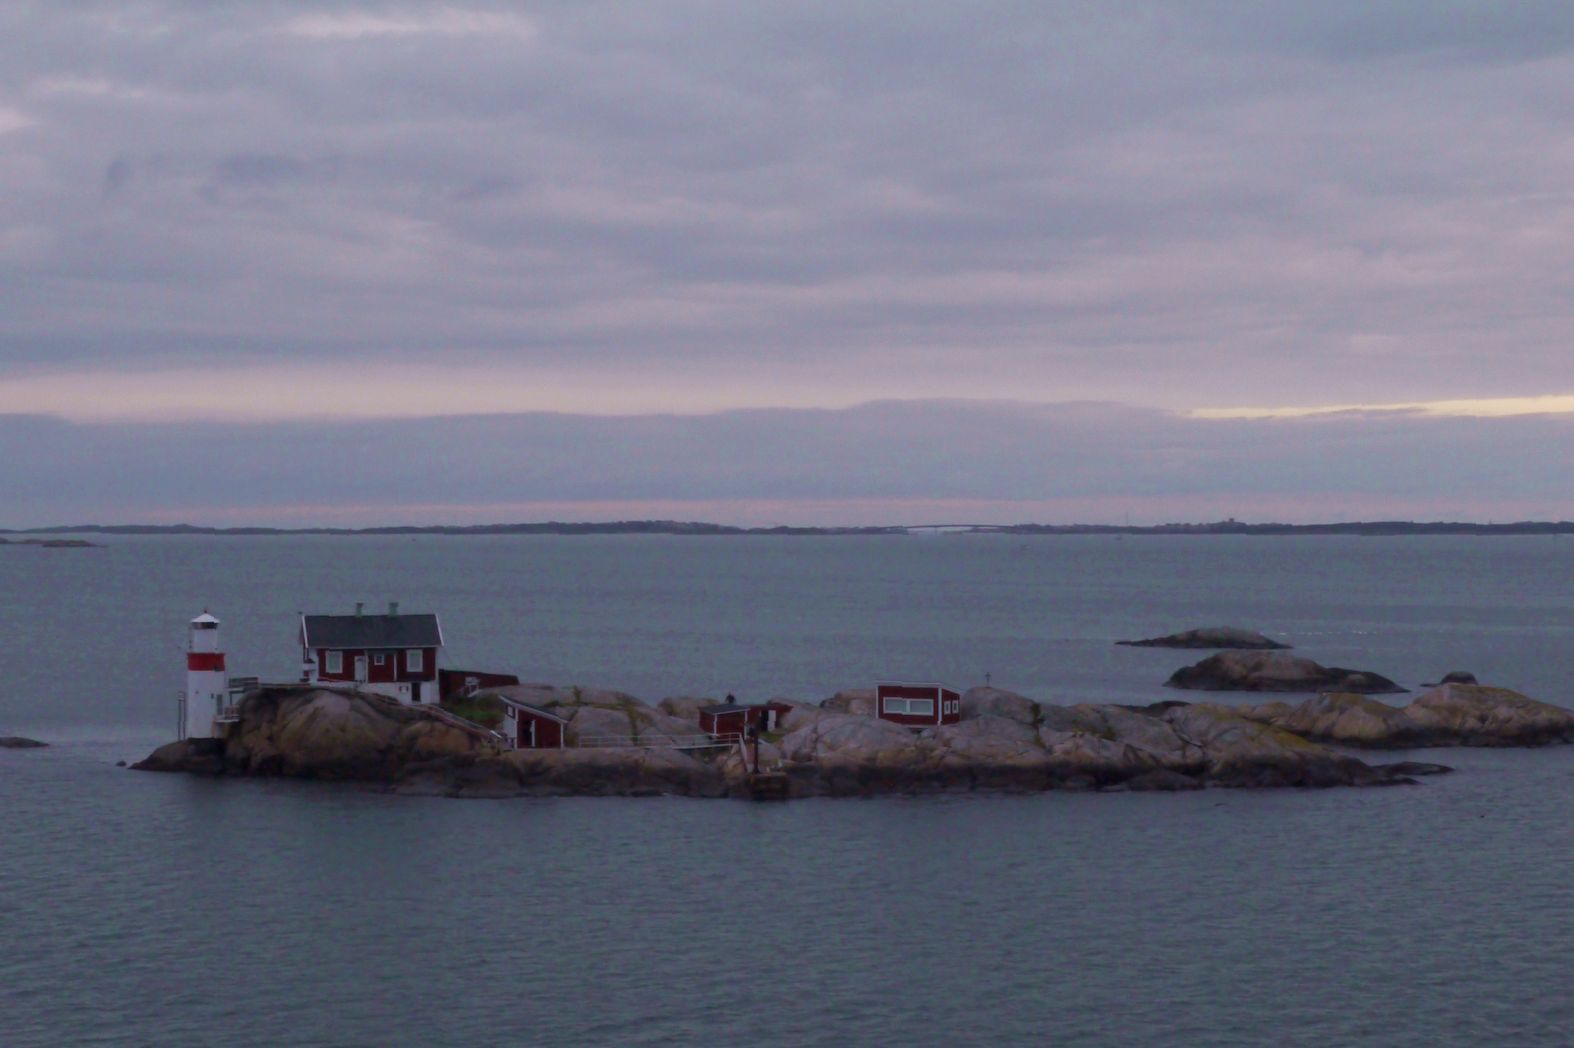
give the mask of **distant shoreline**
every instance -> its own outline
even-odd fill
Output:
[[[930,532],[962,534],[1053,535],[1217,535],[1288,536],[1304,535],[1397,536],[1482,535],[1574,535],[1574,521],[1533,521],[1502,523],[1379,521],[1310,524],[1248,523],[1232,520],[1208,523],[1170,523],[1158,525],[938,524],[837,527],[793,526],[743,527],[701,522],[637,520],[593,523],[549,522],[473,525],[384,526],[357,528],[317,527],[289,528],[259,527],[211,527],[188,525],[84,525],[0,530],[0,535],[57,535],[68,534],[261,536],[314,535],[376,536],[429,535],[481,536],[492,535],[631,535],[749,536],[754,535],[819,536],[906,535]]]

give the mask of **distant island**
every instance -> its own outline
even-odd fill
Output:
[[[57,538],[53,539],[33,538],[19,539],[15,540],[0,538],[0,545],[25,546],[48,548],[86,548],[93,547],[97,544],[81,539],[65,539]]]
[[[0,534],[40,536],[66,534],[264,536],[271,535],[626,535],[631,534],[721,536],[781,535],[813,536],[909,535],[930,532],[963,534],[1060,535],[1216,535],[1284,536],[1307,535],[1402,536],[1474,535],[1486,536],[1574,534],[1574,521],[1527,521],[1506,523],[1374,521],[1308,524],[1250,523],[1230,519],[1208,523],[1167,523],[1158,525],[949,523],[866,526],[795,526],[743,527],[702,522],[643,520],[603,522],[544,522],[473,525],[382,526],[358,528],[328,527],[277,528],[273,527],[211,527],[191,525],[82,525],[0,530]],[[59,540],[42,544],[91,545],[81,540]]]

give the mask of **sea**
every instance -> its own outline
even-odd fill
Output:
[[[205,609],[218,616],[231,673],[290,680],[298,668],[297,615],[385,606],[440,614],[449,665],[517,673],[524,680],[621,689],[653,702],[669,694],[810,699],[896,677],[1006,687],[1055,704],[1177,699],[1161,682],[1195,653],[1119,647],[1113,641],[1214,624],[1260,629],[1323,663],[1384,673],[1413,690],[1455,668],[1550,702],[1574,707],[1574,540],[1554,537],[942,536],[94,536],[95,548],[0,547],[0,733],[47,740],[49,749],[0,750],[0,1046],[828,1045],[1570,1046],[1574,1032],[1574,748],[1429,750],[1380,758],[1443,761],[1457,771],[1396,788],[810,799],[777,804],[675,798],[453,800],[399,796],[356,785],[166,776],[121,768],[174,736],[188,620]]]

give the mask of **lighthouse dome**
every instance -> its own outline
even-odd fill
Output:
[[[192,620],[190,624],[195,628],[217,628],[220,621],[206,611]]]

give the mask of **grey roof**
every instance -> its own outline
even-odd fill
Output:
[[[546,717],[564,724],[568,723],[565,718],[546,709],[502,695],[495,695],[499,700],[506,705],[534,714]]]
[[[434,614],[401,614],[397,615],[306,615],[302,617],[307,647],[345,649],[389,649],[438,647],[443,646],[438,617]]]
[[[724,703],[700,708],[699,712],[709,714],[725,714],[740,711],[757,709],[759,707],[748,705],[732,703]]]

